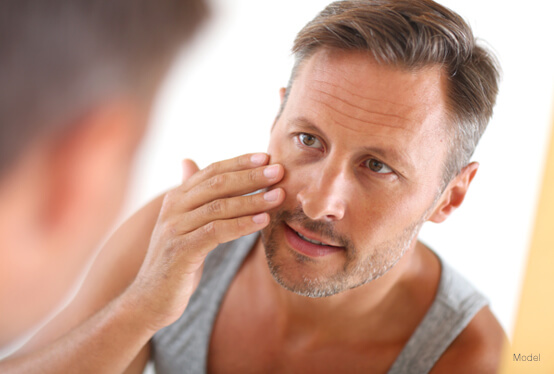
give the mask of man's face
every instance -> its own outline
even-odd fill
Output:
[[[311,297],[328,296],[358,286],[383,275],[413,246],[421,225],[429,217],[439,196],[447,150],[445,127],[444,81],[438,68],[429,68],[414,72],[378,65],[368,54],[322,49],[303,63],[293,84],[287,103],[272,132],[269,148],[273,163],[284,164],[286,177],[277,187],[285,188],[287,198],[281,207],[271,213],[271,225],[263,230],[262,237],[270,270],[277,281],[287,289]]]

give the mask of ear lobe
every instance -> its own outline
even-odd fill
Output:
[[[431,215],[428,220],[435,223],[440,223],[446,220],[456,209],[460,207],[464,200],[470,185],[477,172],[479,165],[477,162],[472,162],[462,169],[462,171],[450,182],[445,191],[444,191],[439,203]]]

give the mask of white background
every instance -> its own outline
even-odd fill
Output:
[[[551,17],[553,5],[550,0],[505,1],[493,0],[444,0],[440,2],[461,14],[473,27],[475,34],[491,45],[498,55],[504,72],[495,115],[473,158],[482,164],[463,206],[444,224],[424,226],[421,238],[470,280],[490,298],[492,308],[506,330],[511,332],[540,183],[549,128],[554,80],[554,30]],[[152,120],[152,127],[140,152],[123,218],[161,192],[180,181],[180,159],[193,158],[202,167],[212,162],[249,152],[266,150],[270,128],[279,105],[278,89],[286,84],[292,64],[290,50],[295,34],[327,4],[327,0],[289,0],[271,1],[249,0],[212,0],[212,18],[189,51],[180,57],[163,86]]]

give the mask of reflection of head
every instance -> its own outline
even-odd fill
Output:
[[[155,91],[179,47],[190,38],[206,13],[203,0],[1,0],[0,5],[0,198],[0,341],[0,346],[39,321],[61,300],[78,277],[96,246],[118,213],[125,191],[134,153],[144,133]]]
[[[76,0],[2,0],[0,8],[0,106],[0,172],[17,157],[23,147],[38,135],[55,131],[54,126],[62,126],[85,111],[103,96],[125,93],[150,95],[149,89],[159,77],[170,58],[181,44],[192,34],[205,12],[204,2],[200,0],[122,0],[100,1]]]
[[[281,112],[296,75],[304,62],[322,47],[356,51],[367,51],[377,62],[409,70],[415,70],[433,66],[441,66],[448,79],[446,103],[451,121],[449,128],[452,150],[445,166],[445,183],[457,174],[468,162],[491,117],[498,89],[499,69],[493,55],[477,44],[470,28],[459,15],[430,0],[349,0],[334,2],[328,6],[299,32],[294,44],[295,63]]]

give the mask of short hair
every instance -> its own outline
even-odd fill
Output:
[[[447,129],[450,141],[450,151],[444,166],[444,181],[445,185],[468,163],[492,115],[497,94],[500,75],[500,67],[494,55],[484,47],[478,44],[469,25],[457,14],[445,7],[430,0],[348,0],[332,2],[298,33],[292,50],[295,56],[295,62],[279,116],[283,110],[294,80],[302,63],[321,48],[331,48],[355,51],[367,51],[378,63],[408,70],[415,70],[431,66],[439,66],[446,74],[448,81],[446,104],[449,125]]]
[[[203,0],[1,0],[0,8],[0,175],[17,159],[22,151],[35,137],[59,131],[92,107],[99,101],[111,95],[128,94],[146,97],[153,94],[152,90],[171,60],[185,41],[189,39],[207,13],[207,6]]]

